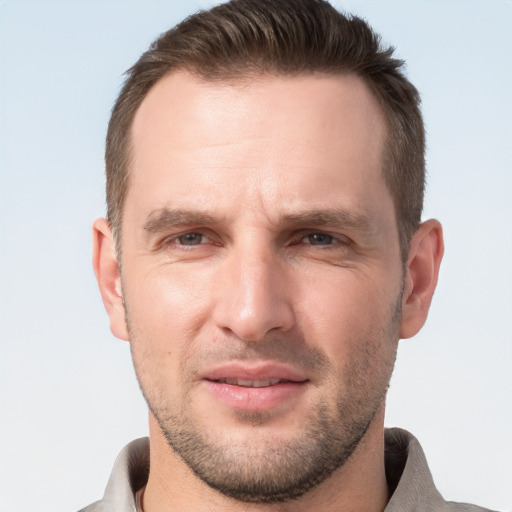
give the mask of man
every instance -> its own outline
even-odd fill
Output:
[[[89,511],[335,511],[484,510],[474,506],[445,502],[435,489],[418,442],[407,432],[395,429],[384,432],[385,398],[399,339],[414,336],[425,322],[443,254],[442,229],[435,219],[421,223],[424,180],[424,133],[417,92],[401,73],[401,64],[361,19],[345,17],[321,0],[236,0],[194,16],[159,38],[133,67],[111,115],[106,148],[108,218],[94,224],[94,267],[114,335],[130,342],[136,374],[149,407],[149,440],[134,441],[119,456],[102,501],[83,509]]]

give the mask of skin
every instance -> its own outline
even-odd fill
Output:
[[[108,223],[102,218],[94,224],[94,267],[114,335],[130,342],[137,376],[149,405],[151,471],[144,497],[145,512],[171,510],[222,511],[383,510],[389,498],[384,470],[383,430],[385,397],[399,339],[415,335],[425,321],[436,282],[443,249],[441,226],[435,220],[422,224],[413,238],[406,266],[402,265],[393,200],[381,174],[386,125],[380,106],[364,83],[355,76],[260,77],[246,84],[207,83],[181,70],[165,77],[153,87],[136,114],[132,134],[134,160],[122,227],[122,276]],[[355,444],[316,484],[300,491],[294,499],[267,503],[252,499],[239,500],[214,489],[203,475],[199,479],[190,466],[197,447],[186,454],[179,439],[191,432],[205,449],[206,473],[245,480],[274,471],[272,481],[286,474],[286,461],[299,470],[323,445],[327,455]],[[227,367],[247,378],[267,378],[269,373],[292,373],[291,390],[283,394],[243,388],[239,398],[229,384],[228,401],[213,382]],[[312,434],[321,423],[325,426],[324,439],[317,441]],[[293,453],[306,453],[301,462],[293,460]],[[340,441],[325,437],[339,432]]]

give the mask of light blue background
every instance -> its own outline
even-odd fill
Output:
[[[132,371],[128,344],[113,339],[90,266],[90,228],[93,218],[103,215],[103,148],[109,112],[122,82],[122,74],[157,35],[189,13],[213,3],[208,1],[116,0],[44,1],[6,0],[0,3],[0,508],[4,512],[42,512],[73,511],[101,497],[115,456],[126,442],[147,432],[146,410]],[[408,428],[421,440],[440,491],[449,499],[475,502],[501,510],[512,510],[512,4],[509,0],[448,1],[339,0],[334,5],[366,17],[408,63],[408,74],[422,94],[428,137],[429,181],[425,217],[435,216],[444,223],[447,249],[438,289],[426,328],[416,339],[403,341],[389,395],[387,424]]]

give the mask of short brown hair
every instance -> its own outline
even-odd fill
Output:
[[[194,14],[158,38],[127,73],[127,79],[114,106],[108,129],[106,145],[107,215],[120,249],[120,235],[124,203],[129,184],[131,128],[136,111],[152,86],[165,75],[178,69],[185,69],[209,81],[249,79],[258,73],[290,76],[316,73],[357,75],[369,86],[381,104],[387,120],[388,130],[383,167],[385,180],[394,201],[402,256],[406,260],[410,239],[420,223],[423,201],[425,173],[424,148],[424,127],[419,106],[420,100],[418,92],[402,73],[403,61],[393,58],[394,49],[381,47],[379,37],[364,20],[354,16],[344,16],[324,0],[231,0],[212,9]]]

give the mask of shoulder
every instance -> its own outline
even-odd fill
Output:
[[[392,428],[385,431],[386,452],[385,456],[386,468],[386,475],[392,495],[385,512],[413,512],[419,510],[428,510],[434,512],[494,512],[489,509],[470,504],[445,501],[436,488],[424,453],[418,440],[410,433],[402,429]]]
[[[102,501],[98,501],[96,502],[91,504],[86,507],[79,510],[78,512],[104,512],[104,508],[102,504]]]
[[[140,438],[130,443],[121,451],[116,460],[104,493],[103,499],[99,501],[95,502],[77,512],[110,512],[133,511],[136,509],[135,500],[135,493],[146,484],[149,472],[149,442],[148,438]]]
[[[450,502],[445,502],[446,508],[445,507],[446,512],[497,512],[490,509],[485,508],[475,505],[466,503]]]

